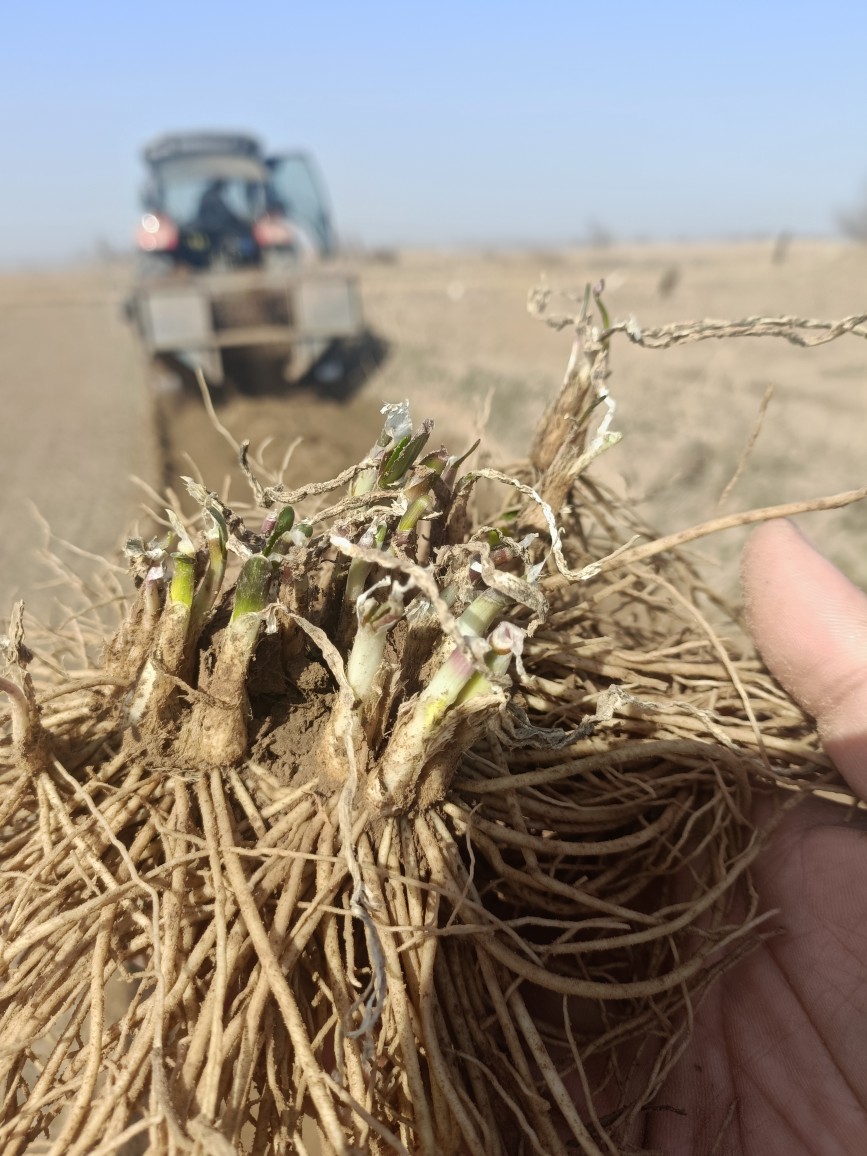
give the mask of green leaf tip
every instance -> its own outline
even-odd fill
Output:
[[[422,424],[421,431],[413,437],[405,436],[400,439],[395,446],[385,457],[380,470],[380,482],[385,487],[396,484],[403,477],[412,466],[429,439],[433,424],[432,420],[425,420]]]
[[[294,522],[294,509],[290,506],[286,506],[280,512],[277,517],[274,527],[267,540],[262,552],[265,557],[269,557],[276,547],[281,537],[292,529]]]

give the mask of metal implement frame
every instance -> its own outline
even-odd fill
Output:
[[[215,385],[223,381],[222,350],[238,348],[285,347],[289,350],[306,347],[308,351],[324,350],[331,342],[358,336],[364,328],[357,274],[339,265],[291,270],[236,270],[195,274],[173,273],[165,277],[138,283],[131,301],[145,350],[152,356],[174,356],[194,369],[200,367]],[[260,320],[255,317],[257,300],[272,302],[271,312],[282,313],[286,321]],[[221,312],[231,311],[233,304],[241,310],[243,319],[237,325],[220,318]]]

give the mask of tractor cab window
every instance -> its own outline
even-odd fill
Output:
[[[269,209],[283,213],[307,232],[321,254],[331,254],[335,248],[335,239],[327,202],[313,165],[309,158],[303,152],[277,155],[268,159],[267,166],[270,172],[268,191]]]
[[[163,210],[181,227],[208,227],[208,217],[216,218],[216,209],[222,204],[226,220],[236,219],[240,223],[251,224],[262,214],[265,202],[265,189],[263,183],[243,181],[236,179],[219,179],[198,177],[174,180],[163,185]]]
[[[159,196],[160,211],[166,214],[181,228],[208,229],[206,222],[208,215],[215,222],[221,218],[238,226],[249,227],[265,211],[267,172],[262,162],[241,156],[224,155],[181,155],[161,160],[153,166],[151,182]]]

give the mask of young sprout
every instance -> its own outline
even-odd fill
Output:
[[[415,529],[418,522],[432,511],[436,503],[432,490],[436,478],[441,477],[449,461],[445,451],[441,450],[433,453],[424,458],[414,472],[414,476],[403,492],[408,508],[398,522],[397,533],[407,533]]]
[[[236,587],[231,619],[223,633],[214,669],[206,687],[206,695],[196,703],[182,743],[187,759],[194,763],[215,766],[231,765],[243,757],[247,749],[247,719],[249,704],[246,689],[247,670],[255,648],[269,603],[275,571],[273,563],[262,554],[254,554],[245,561]]]
[[[592,288],[593,297],[600,314],[604,329],[610,328],[610,317],[606,307],[603,302],[602,295],[605,289],[605,283],[604,279],[600,279]]]
[[[205,525],[205,539],[208,557],[205,573],[194,596],[188,634],[192,645],[197,642],[205,619],[215,603],[221,589],[226,567],[228,532],[224,516],[217,506],[212,503],[204,507]]]
[[[490,649],[485,658],[485,664],[490,672],[491,678],[475,670],[456,700],[456,705],[461,705],[475,697],[492,693],[494,686],[492,679],[501,678],[507,673],[513,656],[521,656],[526,633],[523,629],[507,621],[502,621],[496,626],[487,639]]]
[[[481,439],[477,439],[467,451],[462,456],[449,458],[443,475],[443,479],[449,490],[453,489],[457,480],[460,468],[463,464],[476,450],[481,443]]]
[[[186,527],[174,511],[170,509],[166,509],[166,514],[172,528],[172,532],[177,544],[177,550],[182,553],[193,556],[195,555],[195,546]]]
[[[283,536],[289,534],[294,524],[294,511],[292,507],[286,506],[280,512],[273,521],[273,527],[269,526],[270,532],[262,551],[265,557],[270,556],[275,550]]]
[[[179,549],[171,555],[172,575],[162,616],[156,647],[157,666],[161,673],[183,678],[187,674],[185,658],[189,657],[188,635],[195,590],[195,555]]]
[[[351,560],[348,570],[344,595],[344,605],[350,608],[356,606],[363,592],[365,584],[373,568],[374,564],[366,559],[356,557]],[[364,532],[359,542],[362,547],[369,548],[382,548],[386,539],[388,527],[384,520],[376,519]]]
[[[373,789],[383,796],[388,807],[398,809],[406,805],[412,798],[425,761],[425,754],[449,709],[458,699],[476,672],[476,666],[460,647],[454,646],[422,691],[399,717],[381,764],[379,781]],[[508,596],[488,587],[476,598],[457,620],[462,635],[468,639],[484,637],[494,620],[511,602]]]
[[[176,694],[176,679],[189,677],[193,650],[189,643],[189,629],[195,593],[195,557],[193,553],[179,550],[171,554],[172,574],[158,626],[153,652],[143,663],[129,702],[127,719],[137,725],[146,715],[162,720]],[[161,562],[149,569],[144,586],[144,626],[160,613],[160,592],[165,580],[165,565]],[[192,544],[187,537],[181,544]]]
[[[299,614],[306,617],[311,589],[310,575],[308,571],[306,547],[312,535],[312,527],[309,522],[302,521],[295,524],[276,541],[271,558],[277,579],[277,601],[292,614]],[[303,643],[296,628],[284,616],[281,634],[284,656],[288,662],[301,651]],[[272,529],[277,525],[275,520]]]
[[[256,616],[261,623],[261,613],[268,604],[272,581],[274,574],[274,566],[264,553],[251,555],[243,565],[236,587],[232,613],[228,630],[240,634],[249,634],[250,616]]]
[[[174,566],[173,574],[169,589],[169,603],[183,607],[188,614],[192,606],[195,590],[195,558],[189,554],[177,552],[171,555]]]
[[[487,588],[477,596],[458,619],[458,625],[463,635],[469,637],[481,637],[490,627],[494,620],[511,601],[509,597],[501,592],[492,588]]]
[[[414,436],[404,436],[385,456],[380,466],[379,475],[380,484],[385,488],[398,484],[413,466],[421,451],[429,439],[434,423],[427,418],[422,424],[421,430]]]
[[[408,400],[400,403],[386,403],[381,410],[386,418],[383,429],[368,456],[374,464],[367,467],[358,474],[350,485],[349,489],[351,496],[361,496],[375,489],[379,477],[381,464],[385,456],[399,443],[405,443],[409,439],[412,429]]]
[[[386,579],[371,590],[359,597],[356,604],[357,629],[346,667],[347,680],[362,707],[363,722],[367,723],[378,699],[380,689],[378,676],[382,667],[387,637],[390,630],[404,615],[404,597],[409,587]],[[390,586],[385,602],[379,602],[374,596],[374,591],[381,586]]]

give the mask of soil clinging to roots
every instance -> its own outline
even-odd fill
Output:
[[[25,634],[17,611],[6,640],[8,713],[0,774],[0,1052],[2,1152],[123,1153],[140,1136],[154,1153],[334,1153],[609,1154],[621,1151],[686,1043],[693,1010],[710,983],[754,944],[764,928],[749,872],[766,836],[750,819],[758,792],[789,802],[835,780],[810,724],[763,670],[730,612],[681,552],[707,526],[659,541],[592,477],[592,459],[616,441],[606,383],[612,329],[596,328],[584,309],[563,390],[538,429],[528,462],[505,475],[431,446],[429,425],[413,430],[404,406],[387,406],[384,432],[368,458],[337,479],[289,492],[240,446],[255,503],[231,508],[199,482],[187,480],[202,515],[191,525],[170,510],[164,537],[127,548],[136,588],[113,638],[101,643],[104,605],[124,593],[113,577],[57,635]],[[486,523],[478,512],[477,482],[498,486],[502,506]]]

